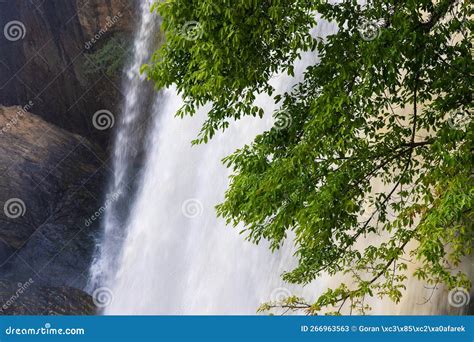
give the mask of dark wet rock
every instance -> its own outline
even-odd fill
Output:
[[[14,283],[0,279],[0,315],[94,315],[96,312],[96,308],[90,295],[78,289],[65,287],[46,287],[37,285],[34,279],[30,278],[24,282]]]
[[[100,147],[77,135],[72,134],[46,122],[39,117],[23,111],[18,107],[0,107],[0,261],[0,277],[15,282],[22,282],[32,277],[38,285],[50,287],[65,286],[82,289],[85,285],[94,247],[94,242],[98,232],[99,219],[89,224],[86,220],[101,208],[103,200],[102,196],[108,164]]]

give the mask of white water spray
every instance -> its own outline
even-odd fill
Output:
[[[221,159],[246,143],[250,143],[258,133],[272,125],[271,115],[267,120],[250,118],[234,123],[233,127],[212,139],[208,144],[191,147],[191,141],[198,133],[205,115],[205,109],[193,118],[177,119],[174,115],[183,102],[173,89],[168,89],[160,94],[155,113],[156,118],[148,143],[148,154],[142,180],[135,202],[132,207],[123,249],[116,275],[110,285],[115,301],[104,311],[109,314],[254,314],[260,303],[292,294],[294,289],[289,285],[283,283],[279,275],[292,264],[291,249],[287,248],[272,254],[266,244],[256,246],[244,240],[237,229],[226,227],[223,221],[217,219],[214,206],[222,201],[228,182],[229,171],[221,164]],[[293,81],[287,77],[277,77],[274,84],[281,91],[288,90]],[[259,102],[270,113],[276,108],[271,99],[260,97]]]
[[[130,205],[130,199],[134,194],[134,184],[137,173],[135,166],[139,161],[141,157],[140,153],[143,148],[141,138],[146,130],[152,89],[145,81],[145,77],[140,74],[140,68],[148,59],[153,48],[154,33],[157,25],[156,17],[150,11],[148,1],[143,1],[141,7],[141,20],[135,36],[132,53],[132,59],[124,77],[124,100],[122,113],[113,151],[113,171],[108,194],[110,204],[106,209],[104,221],[104,235],[99,246],[96,257],[92,264],[88,291],[107,281],[116,267],[117,259],[120,252],[125,230],[124,224],[128,217],[127,209]]]

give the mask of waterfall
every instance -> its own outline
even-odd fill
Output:
[[[295,263],[291,239],[277,252],[271,253],[266,242],[255,245],[245,241],[238,228],[233,229],[216,217],[214,206],[222,201],[230,173],[221,163],[221,159],[254,139],[257,134],[272,126],[273,120],[271,113],[277,108],[272,98],[263,95],[257,96],[257,102],[266,112],[265,118],[246,118],[233,123],[228,130],[217,135],[207,144],[191,146],[191,142],[197,135],[209,108],[203,108],[192,118],[178,119],[174,115],[183,102],[174,88],[166,89],[154,95],[152,107],[146,109],[146,83],[138,73],[140,65],[146,62],[157,27],[153,24],[158,20],[149,11],[147,1],[143,1],[142,18],[135,37],[134,58],[129,67],[124,87],[126,93],[123,114],[116,140],[113,178],[109,194],[120,193],[121,198],[107,209],[104,226],[104,232],[96,259],[91,269],[90,290],[100,285],[109,288],[113,299],[104,310],[106,314],[254,314],[261,303],[293,295],[302,296],[309,300],[315,299],[325,288],[339,284],[335,280],[324,276],[304,288],[284,283],[281,278],[282,271],[291,270]],[[411,313],[436,313],[441,311],[432,306],[415,306],[413,293],[423,291],[423,285],[411,280],[411,292],[398,307],[387,300],[373,300],[374,313],[382,314]],[[271,80],[278,93],[283,93],[299,82],[306,67],[317,62],[315,55],[307,52],[296,64],[295,77],[277,75]],[[130,190],[130,182],[135,176],[132,165],[138,157],[133,147],[144,143],[146,153],[136,186]],[[144,134],[135,134],[138,127],[143,126],[147,112],[151,112],[153,118],[145,139],[139,140]],[[321,37],[335,29],[332,25],[323,22],[315,29]]]
[[[282,282],[280,275],[291,266],[293,250],[289,247],[272,254],[264,243],[258,246],[244,240],[237,229],[232,229],[216,218],[214,206],[222,201],[230,173],[221,163],[221,159],[246,143],[250,143],[257,134],[272,126],[273,119],[269,114],[265,119],[249,118],[236,122],[225,132],[214,137],[208,144],[191,147],[191,140],[197,136],[208,108],[204,108],[194,117],[181,120],[173,116],[183,102],[174,89],[167,89],[159,93],[154,112],[155,120],[147,141],[148,150],[140,186],[130,212],[124,244],[114,279],[108,284],[115,300],[105,309],[105,314],[254,314],[261,303],[295,293],[296,288]],[[299,80],[284,76],[274,77],[273,83],[280,92],[288,90]],[[276,108],[272,98],[260,96],[258,103],[270,113]],[[309,56],[298,64],[301,72],[313,57]]]
[[[147,131],[153,88],[145,81],[145,77],[139,73],[140,68],[149,58],[153,48],[155,31],[158,25],[157,19],[150,11],[150,7],[148,1],[142,1],[141,10],[141,19],[134,40],[132,58],[124,76],[123,91],[124,95],[123,108],[115,141],[113,153],[113,167],[108,194],[108,205],[105,212],[103,235],[90,271],[90,278],[88,286],[89,291],[106,281],[117,267],[116,263],[120,252],[125,230],[124,224],[127,220],[129,203],[135,192],[137,186],[136,182],[140,173],[136,170],[136,166],[140,164],[144,148],[141,138]]]

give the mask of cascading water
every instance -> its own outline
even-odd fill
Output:
[[[114,300],[104,309],[104,314],[253,314],[261,303],[282,298],[291,294],[313,299],[326,288],[337,283],[325,276],[303,289],[282,282],[280,274],[294,265],[292,245],[287,245],[275,253],[271,253],[265,243],[256,246],[244,240],[237,229],[226,227],[224,222],[216,218],[214,206],[222,201],[228,182],[229,171],[221,164],[221,159],[243,145],[252,141],[256,135],[272,125],[273,118],[269,114],[263,119],[248,118],[235,123],[225,132],[216,136],[207,144],[192,147],[190,143],[197,135],[207,112],[205,107],[194,117],[181,120],[173,116],[183,102],[174,89],[166,89],[157,95],[152,109],[154,120],[145,143],[146,156],[138,187],[128,212],[119,203],[107,208],[103,238],[97,260],[93,265],[91,287],[105,286],[110,289]],[[126,87],[127,97],[124,110],[124,118],[118,135],[114,157],[114,180],[110,192],[121,192],[129,178],[131,158],[130,146],[138,143],[134,134],[140,114],[140,93],[145,83],[137,72],[146,59],[155,31],[153,15],[149,11],[147,1],[143,1],[141,23],[136,36],[134,60],[129,70]],[[441,311],[429,305],[415,306],[413,296],[407,295],[402,305],[396,306],[386,300],[371,303],[375,313],[435,313]],[[301,79],[305,67],[316,62],[314,54],[304,54],[302,60],[296,63],[296,78],[280,75],[271,80],[279,92],[287,91]],[[278,108],[270,97],[259,96],[256,102],[270,114]],[[326,23],[318,25],[318,35],[323,36],[335,28]],[[424,291],[420,284],[412,284],[413,292]]]
[[[238,122],[223,134],[218,135],[208,144],[192,147],[190,142],[198,133],[205,115],[205,108],[196,117],[179,120],[174,115],[183,102],[173,89],[167,89],[160,94],[155,113],[156,119],[147,144],[149,149],[142,180],[127,226],[127,233],[115,278],[108,284],[114,296],[113,302],[106,308],[105,313],[112,314],[253,314],[260,303],[289,294],[293,289],[281,281],[280,274],[290,266],[292,252],[290,248],[285,248],[273,255],[264,244],[257,246],[243,240],[238,230],[227,228],[223,221],[217,219],[214,206],[221,201],[228,183],[229,171],[221,164],[221,159],[242,145],[251,142],[256,135],[272,124],[271,120],[249,119]],[[296,81],[280,76],[273,81],[279,91],[286,91]],[[271,113],[276,107],[271,99],[260,97],[258,102]]]
[[[131,62],[125,74],[124,88],[124,100],[122,113],[113,153],[113,172],[108,194],[108,205],[106,209],[104,220],[104,236],[101,240],[96,257],[91,268],[91,273],[88,288],[90,290],[103,283],[116,267],[117,258],[120,251],[125,230],[124,223],[127,219],[130,198],[134,195],[137,175],[136,166],[142,158],[143,143],[141,138],[146,132],[153,89],[150,85],[145,82],[145,77],[140,74],[140,67],[147,61],[153,48],[155,28],[158,22],[150,10],[149,4],[144,0],[141,6],[141,21],[135,36]]]

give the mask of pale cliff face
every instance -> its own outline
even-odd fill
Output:
[[[103,1],[95,0],[91,1],[87,0],[76,0],[76,4],[79,21],[80,21],[85,37],[89,39],[102,29],[107,26],[111,18],[118,17],[120,18],[110,31],[132,31],[136,14],[135,1],[115,0]]]

